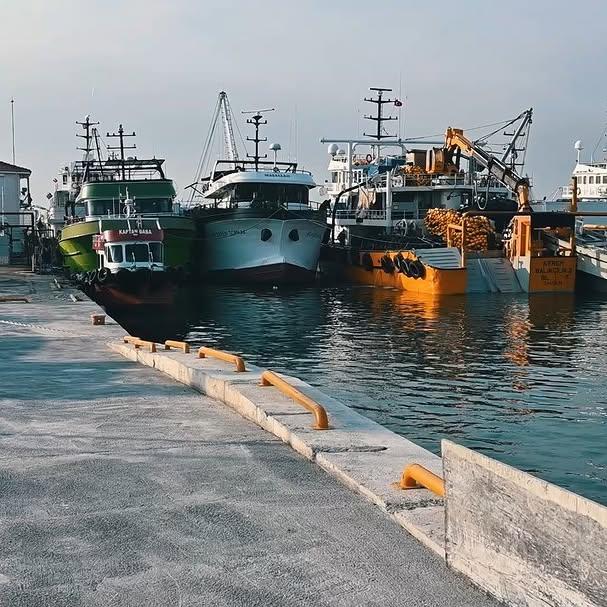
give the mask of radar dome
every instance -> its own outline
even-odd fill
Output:
[[[272,143],[269,148],[272,151],[277,151],[281,150],[281,145],[278,143]]]
[[[578,151],[584,150],[583,149],[583,145],[581,140],[577,140],[574,145],[574,148]]]
[[[332,156],[334,156],[338,151],[338,145],[334,143],[333,143],[328,146],[328,153]]]
[[[345,150],[340,148],[340,149],[337,150],[337,154],[341,156],[345,155]]]

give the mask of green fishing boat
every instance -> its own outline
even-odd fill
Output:
[[[113,153],[107,158],[101,157],[98,131],[88,119],[81,123],[85,131],[84,159],[75,163],[82,165],[71,174],[81,175],[80,182],[70,184],[74,195],[70,197],[72,210],[77,207],[82,210],[83,217],[78,217],[66,206],[66,223],[62,228],[59,243],[65,267],[72,277],[99,299],[109,294],[125,303],[149,303],[153,293],[171,282],[182,282],[189,274],[195,230],[194,221],[180,213],[174,202],[176,193],[173,182],[165,176],[162,159],[139,159],[135,157],[125,157],[125,150],[135,146],[125,146],[124,139],[135,134],[125,134],[121,124],[116,136],[121,144],[115,148],[108,146],[107,150],[119,150],[119,154]]]

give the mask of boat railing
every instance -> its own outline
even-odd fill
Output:
[[[386,210],[368,209],[346,209],[342,210],[337,210],[335,214],[337,219],[358,219],[381,220],[386,220],[387,217]]]
[[[393,188],[398,188],[409,187],[413,188],[426,187],[430,188],[435,187],[470,187],[498,189],[505,189],[505,186],[496,180],[485,177],[479,177],[469,173],[459,173],[452,175],[439,175],[424,173],[409,173],[399,172],[392,176],[392,180],[391,184]],[[343,189],[349,187],[347,183],[333,183],[325,185],[328,192],[335,195]],[[374,187],[385,187],[387,179],[384,174],[379,181],[374,182]],[[371,184],[366,180],[360,180],[352,179],[352,185],[359,185],[363,187]]]
[[[451,175],[439,175],[424,173],[404,173],[396,174],[392,179],[392,183],[393,187],[414,187],[425,186],[429,187],[452,186],[470,186],[475,185],[480,188],[505,188],[502,184],[494,179],[489,179],[485,176],[481,177],[476,176],[467,172],[463,172]]]
[[[273,172],[280,173],[312,175],[311,171],[299,168],[295,162],[267,161],[260,161],[256,163],[251,160],[239,160],[235,161],[219,160],[216,163],[211,174],[210,183],[226,175],[241,172]]]

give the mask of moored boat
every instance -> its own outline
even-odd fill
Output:
[[[311,173],[300,169],[296,162],[281,162],[276,159],[281,146],[274,144],[269,148],[274,152],[274,161],[266,161],[260,152],[259,144],[267,139],[259,137],[260,126],[266,123],[261,112],[255,112],[247,122],[255,127],[255,137],[248,140],[255,142],[255,153],[245,159],[240,158],[233,133],[232,116],[226,93],[221,92],[213,126],[221,119],[223,124],[227,158],[217,160],[207,178],[197,177],[189,211],[196,222],[200,241],[199,257],[202,271],[216,280],[278,285],[314,280],[317,268],[322,238],[326,230],[324,210],[313,209],[308,195],[316,186]]]
[[[560,188],[560,199],[566,201],[571,201],[574,196],[573,188],[576,187],[577,202],[607,202],[607,155],[601,160],[595,162],[594,155],[607,133],[607,126],[603,131],[592,153],[589,161],[582,161],[581,155],[584,148],[581,140],[576,141],[574,145],[577,155],[576,164],[572,172],[572,177],[575,178],[575,186],[571,183]],[[607,146],[602,152],[607,152]]]
[[[82,125],[85,130],[85,158],[77,168],[81,179],[70,186],[77,192],[73,199],[75,204],[82,209],[83,217],[68,217],[61,231],[59,245],[67,271],[91,294],[98,295],[106,302],[120,304],[155,303],[167,301],[166,294],[159,297],[158,287],[176,286],[189,272],[194,233],[194,222],[174,209],[175,188],[172,181],[165,176],[162,159],[125,158],[125,134],[121,124],[118,133],[120,154],[104,159],[99,152],[98,133],[89,119]],[[122,259],[112,257],[115,235],[131,238],[121,251]],[[146,242],[146,234],[155,235],[156,241]],[[98,153],[97,158],[92,158],[93,143]]]
[[[547,245],[548,235],[560,233],[569,241],[573,240],[574,217],[566,213],[543,214],[530,212],[530,179],[519,176],[532,110],[527,110],[501,125],[513,129],[508,142],[500,142],[501,153],[494,152],[488,140],[496,131],[471,142],[460,129],[448,128],[443,142],[393,138],[384,131],[383,122],[396,119],[383,114],[384,104],[400,104],[399,100],[384,98],[389,89],[373,88],[378,97],[365,100],[377,104],[377,115],[368,117],[376,122],[376,132],[364,139],[322,139],[329,144],[331,183],[331,241],[323,252],[322,264],[331,265],[332,272],[340,265],[346,277],[361,283],[439,295],[463,294],[469,292],[571,292],[575,284],[575,253],[564,246],[552,251]],[[431,230],[430,220],[436,212],[445,219],[441,235]],[[439,142],[440,147],[409,149],[409,144],[430,146]],[[358,150],[371,150],[364,156]]]

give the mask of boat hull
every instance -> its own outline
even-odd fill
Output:
[[[460,295],[466,293],[468,278],[467,269],[460,267],[441,268],[430,265],[419,260],[413,251],[361,251],[356,253],[339,255],[339,259],[324,262],[334,265],[341,263],[342,277],[351,282],[385,288],[392,288],[419,294],[434,295]],[[423,269],[417,278],[407,275],[399,270],[393,263],[387,266],[382,264],[382,258],[388,257],[393,261],[398,255],[407,260],[421,265]]]
[[[178,287],[178,280],[171,274],[164,272],[145,273],[139,272],[132,272],[133,276],[123,277],[119,279],[112,277],[106,282],[102,284],[96,281],[91,284],[81,284],[82,290],[90,297],[105,308],[114,309],[126,307],[130,308],[134,306],[148,307],[153,306],[169,306],[173,304]]]
[[[243,217],[209,222],[204,225],[204,245],[203,258],[204,266],[211,277],[228,280],[277,284],[303,282],[313,280],[317,269],[322,238],[326,229],[324,223],[311,219],[279,219],[267,217]]]

